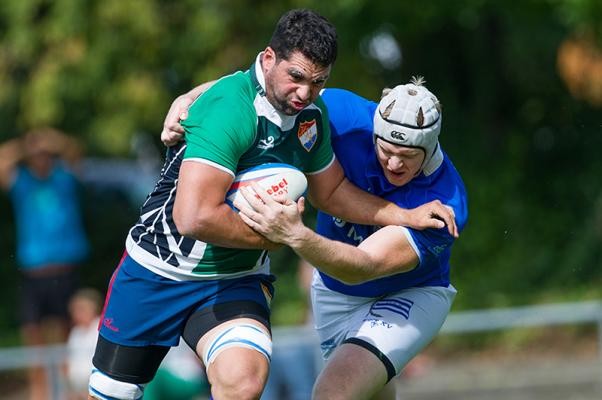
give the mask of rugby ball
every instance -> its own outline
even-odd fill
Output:
[[[254,182],[258,184],[268,195],[273,196],[283,195],[290,200],[295,201],[304,194],[307,188],[307,180],[304,174],[298,169],[290,165],[282,163],[266,163],[241,171],[236,175],[233,183],[226,194],[225,202],[235,210],[237,210],[233,204],[237,199],[245,204],[248,204],[246,200],[240,191],[242,187],[249,186]]]

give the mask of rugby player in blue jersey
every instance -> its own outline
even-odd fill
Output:
[[[303,201],[283,205],[266,196],[261,196],[263,202],[248,194],[253,210],[242,207],[241,216],[251,227],[273,241],[285,244],[316,267],[312,284],[312,304],[323,355],[329,360],[314,386],[313,399],[395,399],[394,385],[389,383],[437,334],[448,314],[456,292],[450,281],[450,249],[455,239],[445,228],[420,230],[399,226],[372,226],[353,224],[319,212],[316,233],[304,226],[301,217]],[[459,174],[438,143],[438,137],[441,127],[441,107],[436,97],[423,86],[420,78],[409,84],[397,86],[377,104],[344,90],[326,89],[322,95],[328,109],[331,128],[333,149],[349,180],[362,189],[391,201],[404,208],[413,208],[426,202],[437,200],[454,210],[458,230],[464,228],[467,218],[467,199],[464,185]]]
[[[246,196],[256,210],[242,208],[241,216],[250,226],[270,239],[290,246],[296,253],[316,266],[312,288],[312,304],[323,353],[328,362],[314,388],[313,399],[394,399],[394,386],[390,382],[436,335],[448,314],[456,292],[449,279],[450,248],[457,236],[457,232],[442,228],[419,229],[399,226],[372,226],[352,224],[319,211],[316,233],[304,226],[300,217],[304,202],[283,205],[268,197],[259,202],[252,196]],[[444,204],[454,212],[458,229],[463,229],[467,219],[466,192],[460,176],[437,141],[441,126],[441,107],[436,97],[424,87],[422,79],[415,79],[409,84],[396,87],[377,104],[345,90],[327,89],[321,94],[329,113],[333,149],[349,180],[359,187],[408,209],[430,204]],[[200,92],[199,87],[175,102],[167,118],[162,138],[166,144],[172,144],[183,136],[175,115],[186,118],[185,108]]]

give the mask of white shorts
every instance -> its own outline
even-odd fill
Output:
[[[324,284],[318,272],[314,271],[311,294],[316,329],[319,337],[323,356],[326,360],[337,347],[344,343],[352,343],[363,347],[372,352],[384,362],[390,379],[401,372],[405,365],[427,345],[437,335],[449,312],[456,294],[455,287],[420,287],[407,289],[376,298],[350,296],[328,289]]]

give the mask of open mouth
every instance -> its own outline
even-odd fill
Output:
[[[296,110],[300,110],[306,107],[306,103],[305,102],[293,101],[291,103],[294,109],[295,108]]]

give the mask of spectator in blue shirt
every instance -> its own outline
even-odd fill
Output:
[[[29,132],[22,137],[8,141],[0,146],[0,187],[7,192],[12,202],[15,219],[17,242],[16,257],[21,277],[19,313],[23,343],[27,346],[47,345],[47,340],[64,342],[68,336],[69,328],[68,302],[79,285],[77,266],[84,260],[88,253],[88,244],[81,217],[78,196],[78,183],[72,170],[81,152],[79,144],[72,138],[54,129],[46,128]],[[46,391],[47,383],[42,367],[30,369],[31,399],[46,399],[50,396]]]

